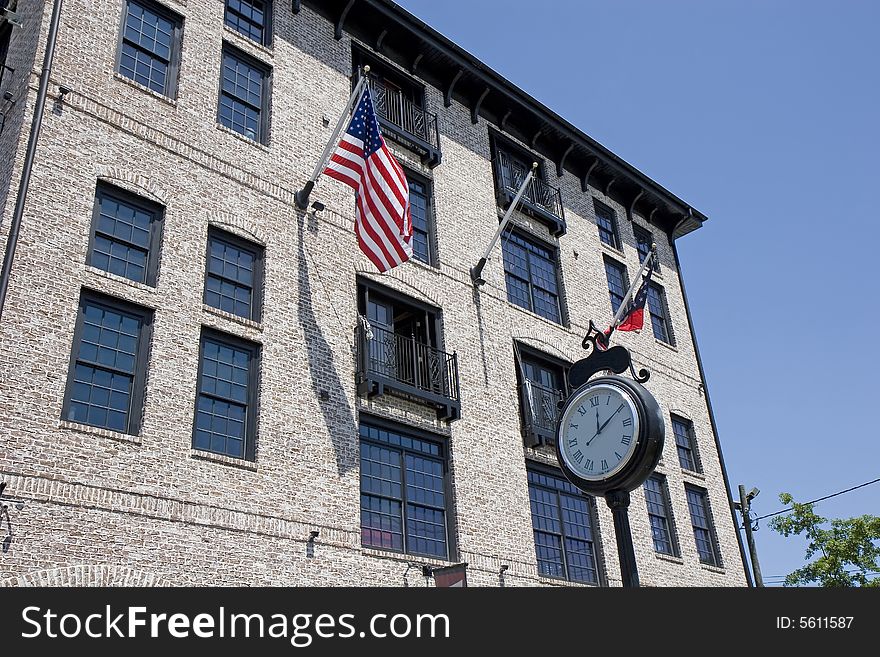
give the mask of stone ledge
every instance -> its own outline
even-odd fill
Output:
[[[133,435],[92,426],[90,425],[78,423],[66,420],[59,420],[58,428],[67,429],[83,433],[95,435],[105,438],[140,446],[142,443],[140,436]]]

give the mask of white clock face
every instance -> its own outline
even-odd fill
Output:
[[[594,481],[605,480],[620,471],[629,461],[633,455],[639,434],[639,417],[630,395],[621,388],[607,383],[598,383],[576,394],[569,404],[561,421],[557,438],[559,442],[559,451],[569,469],[585,480]]]

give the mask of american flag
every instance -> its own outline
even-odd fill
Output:
[[[360,248],[382,273],[408,260],[412,254],[412,223],[410,215],[408,184],[404,172],[388,148],[382,136],[375,114],[369,86],[365,86],[349,125],[324,171],[328,175],[352,187],[356,193],[356,213],[355,230]]]

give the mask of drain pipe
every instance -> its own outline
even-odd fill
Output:
[[[54,0],[53,8],[38,91],[24,165],[11,224],[0,275],[0,320],[1,320],[7,294],[11,269],[17,245],[23,213],[40,132],[56,43],[61,11],[63,0]]]
[[[674,228],[669,234],[670,242],[677,271],[690,332],[707,407],[710,422],[713,433],[720,466],[725,486],[729,508],[733,522],[744,572],[748,587],[754,586],[750,571],[748,567],[745,550],[739,528],[739,522],[736,515],[728,474],[723,456],[716,422],[710,398],[703,366],[691,314],[679,257],[674,237],[675,232]],[[690,208],[687,213],[690,215]],[[688,217],[683,217],[683,221]]]

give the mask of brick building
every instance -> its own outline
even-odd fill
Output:
[[[0,582],[207,585],[426,585],[420,567],[466,563],[469,585],[621,584],[611,514],[604,502],[580,495],[560,476],[551,443],[556,401],[567,393],[566,367],[583,356],[581,341],[591,319],[606,323],[653,240],[659,257],[644,331],[617,337],[653,375],[648,385],[663,408],[668,437],[658,473],[633,495],[630,517],[642,585],[743,586],[746,580],[729,493],[681,281],[675,243],[707,218],[389,0],[65,0],[46,105],[0,331],[0,471],[10,503],[0,564]],[[365,63],[387,141],[408,174],[415,229],[415,258],[383,275],[358,250],[353,231],[354,201],[349,188],[324,178],[312,194],[325,208],[298,212],[293,197],[314,166],[351,89],[354,72]],[[0,26],[3,129],[0,135],[0,243],[7,244],[33,116],[53,1],[19,0],[13,6],[20,26]],[[476,288],[470,275],[532,160],[541,166]]]

